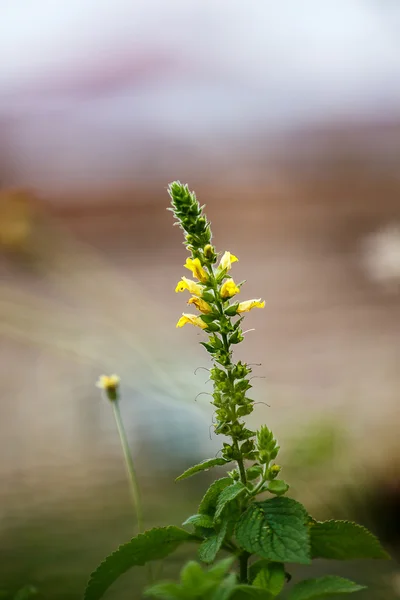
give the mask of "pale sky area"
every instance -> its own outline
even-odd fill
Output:
[[[26,178],[42,178],[51,171],[53,180],[106,176],[105,166],[118,177],[128,169],[142,169],[143,154],[149,160],[173,161],[173,150],[163,157],[163,147],[176,144],[189,148],[212,146],[217,153],[242,143],[259,131],[277,131],[309,123],[354,116],[382,120],[397,118],[400,99],[400,3],[393,0],[299,0],[245,2],[237,0],[87,0],[83,1],[37,0],[1,0],[0,5],[0,125]]]

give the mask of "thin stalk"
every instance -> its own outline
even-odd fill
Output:
[[[247,584],[248,582],[248,562],[250,555],[249,553],[245,552],[243,552],[239,557],[239,565],[240,569],[239,574],[239,579],[240,583]]]
[[[137,525],[138,533],[142,533],[144,528],[143,525],[143,515],[141,501],[140,491],[136,474],[129,446],[124,426],[121,417],[118,399],[117,401],[112,402],[114,415],[123,452],[128,478],[132,501],[137,520]]]

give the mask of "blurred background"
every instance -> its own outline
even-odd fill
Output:
[[[0,4],[0,481],[0,585],[11,592],[26,584],[37,585],[42,598],[80,598],[89,574],[104,556],[134,534],[133,518],[112,411],[93,386],[99,374],[117,372],[122,377],[122,409],[143,492],[147,525],[179,524],[197,508],[199,498],[217,473],[206,473],[179,485],[172,482],[185,467],[217,453],[222,441],[209,433],[213,414],[206,395],[195,396],[211,389],[205,370],[193,371],[210,363],[193,328],[176,331],[175,325],[186,300],[173,292],[186,257],[180,230],[173,228],[166,187],[174,178],[188,183],[207,208],[217,248],[238,254],[235,277],[247,280],[244,296],[266,298],[266,310],[247,316],[248,333],[236,356],[256,364],[254,427],[266,421],[282,444],[283,475],[292,485],[292,495],[306,503],[317,518],[352,518],[370,526],[397,560],[400,552],[400,409],[400,4],[389,0],[312,0],[275,2],[123,0],[37,1]],[[400,574],[395,561],[385,564],[315,565],[314,572],[338,572],[373,586],[364,598],[400,598]],[[139,598],[144,576],[134,569],[106,597]],[[164,576],[175,574],[186,554],[177,554],[164,565]]]

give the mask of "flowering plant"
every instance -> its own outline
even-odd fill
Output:
[[[376,537],[365,528],[349,521],[315,521],[302,504],[287,496],[289,485],[279,477],[281,466],[275,462],[279,452],[278,442],[268,427],[263,425],[256,431],[249,429],[243,419],[253,412],[254,402],[249,396],[251,366],[233,359],[233,348],[245,339],[242,328],[243,314],[254,308],[264,308],[265,302],[260,299],[237,301],[243,282],[237,284],[231,276],[232,265],[239,259],[228,250],[219,256],[212,242],[211,226],[193,192],[178,181],[169,186],[173,214],[184,233],[186,247],[190,254],[184,266],[191,272],[193,280],[183,276],[176,286],[176,292],[190,292],[188,304],[199,312],[182,314],[177,323],[178,328],[190,324],[200,328],[208,337],[201,343],[212,359],[210,377],[213,382],[212,404],[215,408],[215,433],[225,436],[220,457],[208,459],[190,468],[178,477],[179,481],[211,468],[232,465],[233,469],[213,482],[201,500],[197,513],[186,519],[183,525],[192,531],[174,526],[156,528],[140,533],[108,557],[92,575],[85,592],[85,600],[98,600],[116,579],[129,568],[165,558],[184,543],[198,544],[198,558],[205,565],[213,565],[207,569],[192,560],[182,568],[180,583],[164,582],[150,585],[144,592],[146,596],[164,599],[184,599],[239,600],[243,598],[270,599],[287,597],[291,600],[304,600],[359,591],[364,587],[344,578],[331,576],[304,580],[288,587],[288,596],[285,588],[291,578],[290,565],[295,563],[308,565],[315,558],[342,560],[389,558]],[[119,378],[103,376],[98,382],[113,405],[130,477],[140,531],[141,523],[140,499],[135,474],[118,408],[119,396]],[[231,556],[215,562],[220,551]]]

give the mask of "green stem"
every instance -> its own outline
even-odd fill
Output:
[[[243,459],[241,455],[238,440],[232,436],[232,441],[236,451],[238,457],[236,461],[238,465],[241,481],[245,487],[247,484],[247,480],[245,468]],[[211,266],[208,269],[210,276],[210,280],[214,291],[215,297],[215,302],[219,312],[222,317],[224,314],[223,305],[218,295],[218,287],[214,273],[214,272]],[[232,364],[230,357],[230,346],[227,334],[225,333],[220,333],[224,347],[228,355],[229,364],[226,367],[227,373],[232,386],[233,388],[233,383],[231,374]]]
[[[248,582],[248,560],[250,556],[250,554],[246,552],[243,552],[239,557],[239,565],[240,569],[239,574],[239,579],[240,583],[247,584]]]
[[[237,461],[236,460],[238,466],[240,475],[241,481],[244,486],[247,486],[247,480],[245,468],[243,459],[241,455],[240,450],[238,443],[236,439],[232,437],[233,445],[234,446],[238,456]]]
[[[121,417],[118,399],[112,403],[114,415],[123,452],[127,471],[128,478],[134,510],[136,514],[138,533],[142,533],[144,528],[143,525],[143,517],[140,493],[138,482],[131,454],[124,426]]]

